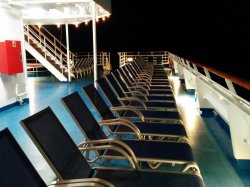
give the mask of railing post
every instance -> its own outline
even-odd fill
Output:
[[[230,91],[235,94],[237,95],[236,91],[232,82],[233,81],[231,81],[227,79],[225,79],[225,81],[229,90]]]
[[[211,80],[211,77],[209,71],[205,68],[204,67],[204,71],[207,78]]]

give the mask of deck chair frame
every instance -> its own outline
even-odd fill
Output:
[[[153,117],[155,116],[148,117],[143,115],[143,111],[144,111],[147,112],[151,112],[155,114],[164,113],[162,114],[167,114],[171,115],[172,112],[172,114],[176,114],[179,112],[173,111],[154,111],[156,110],[150,111],[144,110],[140,110],[132,106],[124,106],[118,99],[119,105],[120,106],[113,106],[113,101],[109,99],[109,98],[104,91],[102,91],[104,96],[107,101],[108,99],[110,106],[111,104],[110,110],[114,112],[120,117],[122,117],[133,120],[137,120],[139,119],[146,122],[153,122],[172,123],[181,123],[180,115],[176,118],[167,118],[166,116],[158,117]],[[92,92],[96,92],[97,91],[94,87],[93,84],[89,84],[89,85],[83,88],[83,90],[86,96],[88,96],[88,98],[91,102],[90,93],[89,95],[86,91],[86,89],[90,90],[91,88]],[[122,115],[125,114],[126,116],[126,112],[129,111],[130,111],[136,115],[129,117]],[[102,89],[101,86],[100,89]],[[87,88],[88,87],[90,88]],[[111,97],[111,94],[110,95]]]
[[[184,125],[180,124],[164,124],[154,123],[148,124],[150,123],[143,122],[143,125],[128,120],[129,119],[121,118],[117,118],[113,115],[112,114],[112,118],[107,119],[103,119],[102,115],[96,106],[96,104],[91,101],[90,102],[91,104],[100,117],[102,118],[98,123],[101,127],[105,126],[108,130],[109,132],[108,136],[115,134],[120,135],[135,135],[138,139],[142,140],[149,139],[154,139],[168,141],[189,142],[186,132],[182,132],[182,130],[185,131]],[[75,112],[73,107],[74,103],[78,103],[78,106],[82,107],[82,111],[81,109],[80,112],[82,115],[87,114],[91,115],[91,111],[86,107],[85,106],[84,101],[81,97],[78,92],[75,92],[63,98],[61,98],[61,101],[74,120],[79,127],[80,123],[76,118],[81,114]],[[170,129],[168,134],[161,133],[157,132],[157,134],[154,130],[154,127],[158,127],[161,126],[163,131],[164,128]],[[119,131],[119,127],[122,127],[120,126],[124,126],[129,127],[130,131]],[[152,127],[152,128],[151,132],[147,132],[143,131],[143,126]],[[172,132],[172,129],[175,129],[175,127],[179,127],[178,132],[176,134]],[[108,106],[106,106],[108,110]],[[108,112],[112,113],[111,111]],[[170,127],[172,126],[173,128]]]
[[[127,160],[133,169],[141,169],[139,165],[143,162],[148,163],[153,169],[159,166],[164,163],[167,164],[174,164],[184,166],[181,170],[183,172],[192,172],[200,174],[199,167],[193,159],[192,151],[190,145],[185,143],[169,142],[165,142],[141,140],[125,140],[113,138],[108,138],[99,126],[98,123],[95,127],[99,128],[98,132],[92,130],[87,133],[98,133],[95,140],[89,140],[89,136],[82,127],[83,126],[79,125],[78,126],[85,136],[86,140],[77,146],[70,137],[59,120],[50,107],[47,107],[39,112],[25,119],[20,121],[21,125],[41,152],[58,177],[60,179],[64,179],[57,170],[53,167],[54,163],[51,162],[51,158],[47,155],[42,146],[48,146],[47,139],[43,140],[44,136],[48,137],[48,134],[40,134],[44,129],[48,133],[55,133],[59,134],[53,138],[55,142],[58,135],[59,139],[63,135],[71,145],[74,145],[75,149],[80,149],[77,151],[95,151],[99,151],[94,160],[99,159],[123,160]],[[142,153],[137,151],[137,157],[134,152],[138,148],[140,148],[139,145],[143,146],[148,145],[144,148],[147,148],[151,145],[157,146],[157,145],[162,147],[158,150],[164,151],[162,148],[167,147],[173,147],[177,146],[180,148],[184,146],[184,150],[187,151],[189,150],[191,155],[186,157],[193,160],[171,159],[166,159],[161,156],[157,158],[153,157],[142,156]],[[175,149],[179,155],[178,157],[183,156],[179,154],[179,150]],[[132,144],[134,146],[138,145],[137,147],[131,148]],[[43,145],[39,143],[43,141]],[[111,154],[107,154],[109,150]],[[45,120],[48,123],[44,124]],[[102,140],[97,138],[102,137]]]
[[[39,128],[35,130],[40,136],[40,133],[46,134],[46,138],[45,142],[40,141],[40,140],[36,142],[36,138],[30,133],[28,133],[31,138],[35,143],[35,144],[44,157],[44,153],[49,154],[45,157],[50,159],[46,159],[54,171],[64,178],[66,178],[61,175],[65,175],[65,171],[69,171],[71,174],[66,173],[67,177],[76,178],[74,173],[71,172],[72,165],[77,168],[73,169],[85,177],[84,178],[94,177],[100,179],[110,182],[116,186],[120,187],[127,186],[133,187],[142,186],[147,187],[162,186],[164,185],[176,187],[182,185],[189,187],[204,187],[204,183],[199,173],[178,173],[180,172],[173,173],[161,171],[155,171],[143,169],[132,169],[110,168],[94,168],[90,167],[79,150],[79,149],[67,133],[61,124],[58,130],[57,125],[49,123],[45,123],[40,124],[41,122],[45,122],[46,120],[40,118],[41,116],[47,118],[48,116],[43,116],[45,111],[45,113],[49,111],[53,113],[53,112],[49,107],[29,117],[20,121],[23,127],[27,130],[25,127],[28,124],[33,126],[33,128]],[[46,143],[55,141],[55,136],[59,142],[65,146],[55,147],[55,144],[50,146],[51,145]],[[71,162],[62,162],[63,157],[64,157]],[[85,174],[81,173],[86,169],[88,170]],[[47,129],[48,127],[50,128],[52,127],[56,129]],[[72,151],[65,151],[66,147],[67,149]],[[46,145],[44,148],[44,142]],[[57,132],[58,134],[53,133]],[[63,172],[60,174],[58,173]]]
[[[127,105],[133,106],[139,109],[143,109],[142,108],[149,110],[154,110],[173,111],[178,111],[177,107],[175,102],[166,102],[148,101],[144,101],[140,98],[135,96],[129,96],[131,97],[126,96],[120,88],[112,74],[111,74],[104,76],[104,77],[111,89],[120,101],[124,103],[127,102],[129,103]],[[98,85],[101,87],[102,87],[100,84]],[[106,85],[105,87],[107,87]]]

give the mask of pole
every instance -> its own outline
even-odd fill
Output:
[[[98,77],[97,76],[97,45],[96,30],[96,9],[95,2],[93,1],[91,2],[92,12],[92,26],[93,42],[93,51],[94,67],[94,84],[97,89],[96,81]]]
[[[65,24],[66,30],[66,40],[67,54],[67,63],[68,77],[68,82],[72,81],[71,80],[71,76],[70,65],[70,61],[69,46],[69,35],[68,28],[68,24]]]

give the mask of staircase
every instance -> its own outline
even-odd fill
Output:
[[[68,67],[67,58],[67,49],[65,45],[64,45],[55,37],[47,30],[43,27],[43,33],[39,28],[35,26],[26,25],[24,26],[25,44],[25,49],[34,57],[45,67],[59,80],[62,81],[70,81],[70,80],[75,78],[75,75],[74,75],[72,70],[74,66],[74,64],[76,60],[75,55],[71,52],[69,52],[69,61],[70,67]]]

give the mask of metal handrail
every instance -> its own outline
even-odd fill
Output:
[[[193,64],[197,66],[202,68],[207,71],[215,74],[219,76],[227,81],[232,82],[248,90],[249,90],[250,82],[244,79],[242,79],[224,72],[219,70],[214,69],[209,66],[195,62],[187,61],[185,61],[189,63],[184,63],[183,58],[180,57],[174,54],[172,54],[170,53],[171,58],[185,67],[195,74],[198,75],[211,83],[215,85],[225,94],[222,95],[226,96],[225,93],[232,96],[238,100],[237,103],[240,105],[244,104],[245,106],[250,107],[250,101],[248,101],[232,91],[229,87],[224,87],[219,83],[211,79],[211,77],[209,77],[206,75],[201,74],[198,70],[193,68],[190,64]],[[231,85],[233,88],[234,90],[234,86],[232,83]]]
[[[33,28],[48,40],[51,45],[52,43],[53,47],[54,47],[62,53],[63,53],[66,58],[67,56],[67,47],[60,41],[50,32],[44,27],[39,28],[35,26],[32,26],[32,28]],[[74,61],[75,55],[75,54],[70,51],[69,50],[70,58],[73,62]],[[52,42],[49,38],[49,36],[53,38],[53,40]],[[43,30],[47,33],[44,33],[40,30]]]
[[[245,79],[240,78],[233,75],[231,75],[227,73],[220,70],[215,69],[210,66],[200,63],[192,61],[187,61],[190,63],[194,64],[199,67],[207,69],[208,71],[213,73],[221,77],[222,78],[229,80],[238,85],[248,90],[250,90],[250,81]],[[177,55],[170,53],[170,54],[174,60],[175,59],[176,61],[180,61],[181,58],[182,60],[182,58],[177,56]]]
[[[39,29],[34,26],[32,26],[24,25],[24,34],[27,36],[28,40],[28,44],[30,41],[31,40],[37,44],[40,49],[44,50],[45,54],[46,52],[45,59],[48,55],[49,56],[60,66],[62,73],[67,69],[67,54],[60,49],[57,45],[57,43],[53,43],[45,34],[41,32],[41,29]],[[74,65],[74,60],[75,56],[74,54],[70,52],[70,72],[68,73],[72,73],[72,68]],[[54,41],[58,41],[55,37],[54,39]],[[51,35],[52,36],[54,37],[55,36]]]
[[[209,71],[223,78],[227,79],[240,86],[248,90],[250,90],[250,81],[237,77],[216,69],[206,65],[192,61],[191,63],[192,63],[198,66],[198,67],[205,68]]]
[[[56,49],[54,52],[53,50],[48,44],[46,41],[46,37],[42,38],[41,39],[40,34],[44,36],[43,34],[39,33],[38,34],[33,30],[28,27],[30,26],[24,26],[25,28],[24,33],[28,38],[29,39],[33,40],[41,49],[45,49],[46,53],[49,52],[51,54],[52,52],[52,56],[56,59],[58,58],[60,64],[62,64],[62,58],[61,54],[57,53]],[[55,48],[57,48],[56,46]],[[29,41],[28,42],[29,44]],[[47,50],[48,49],[50,50]],[[60,49],[59,50],[60,52]]]

